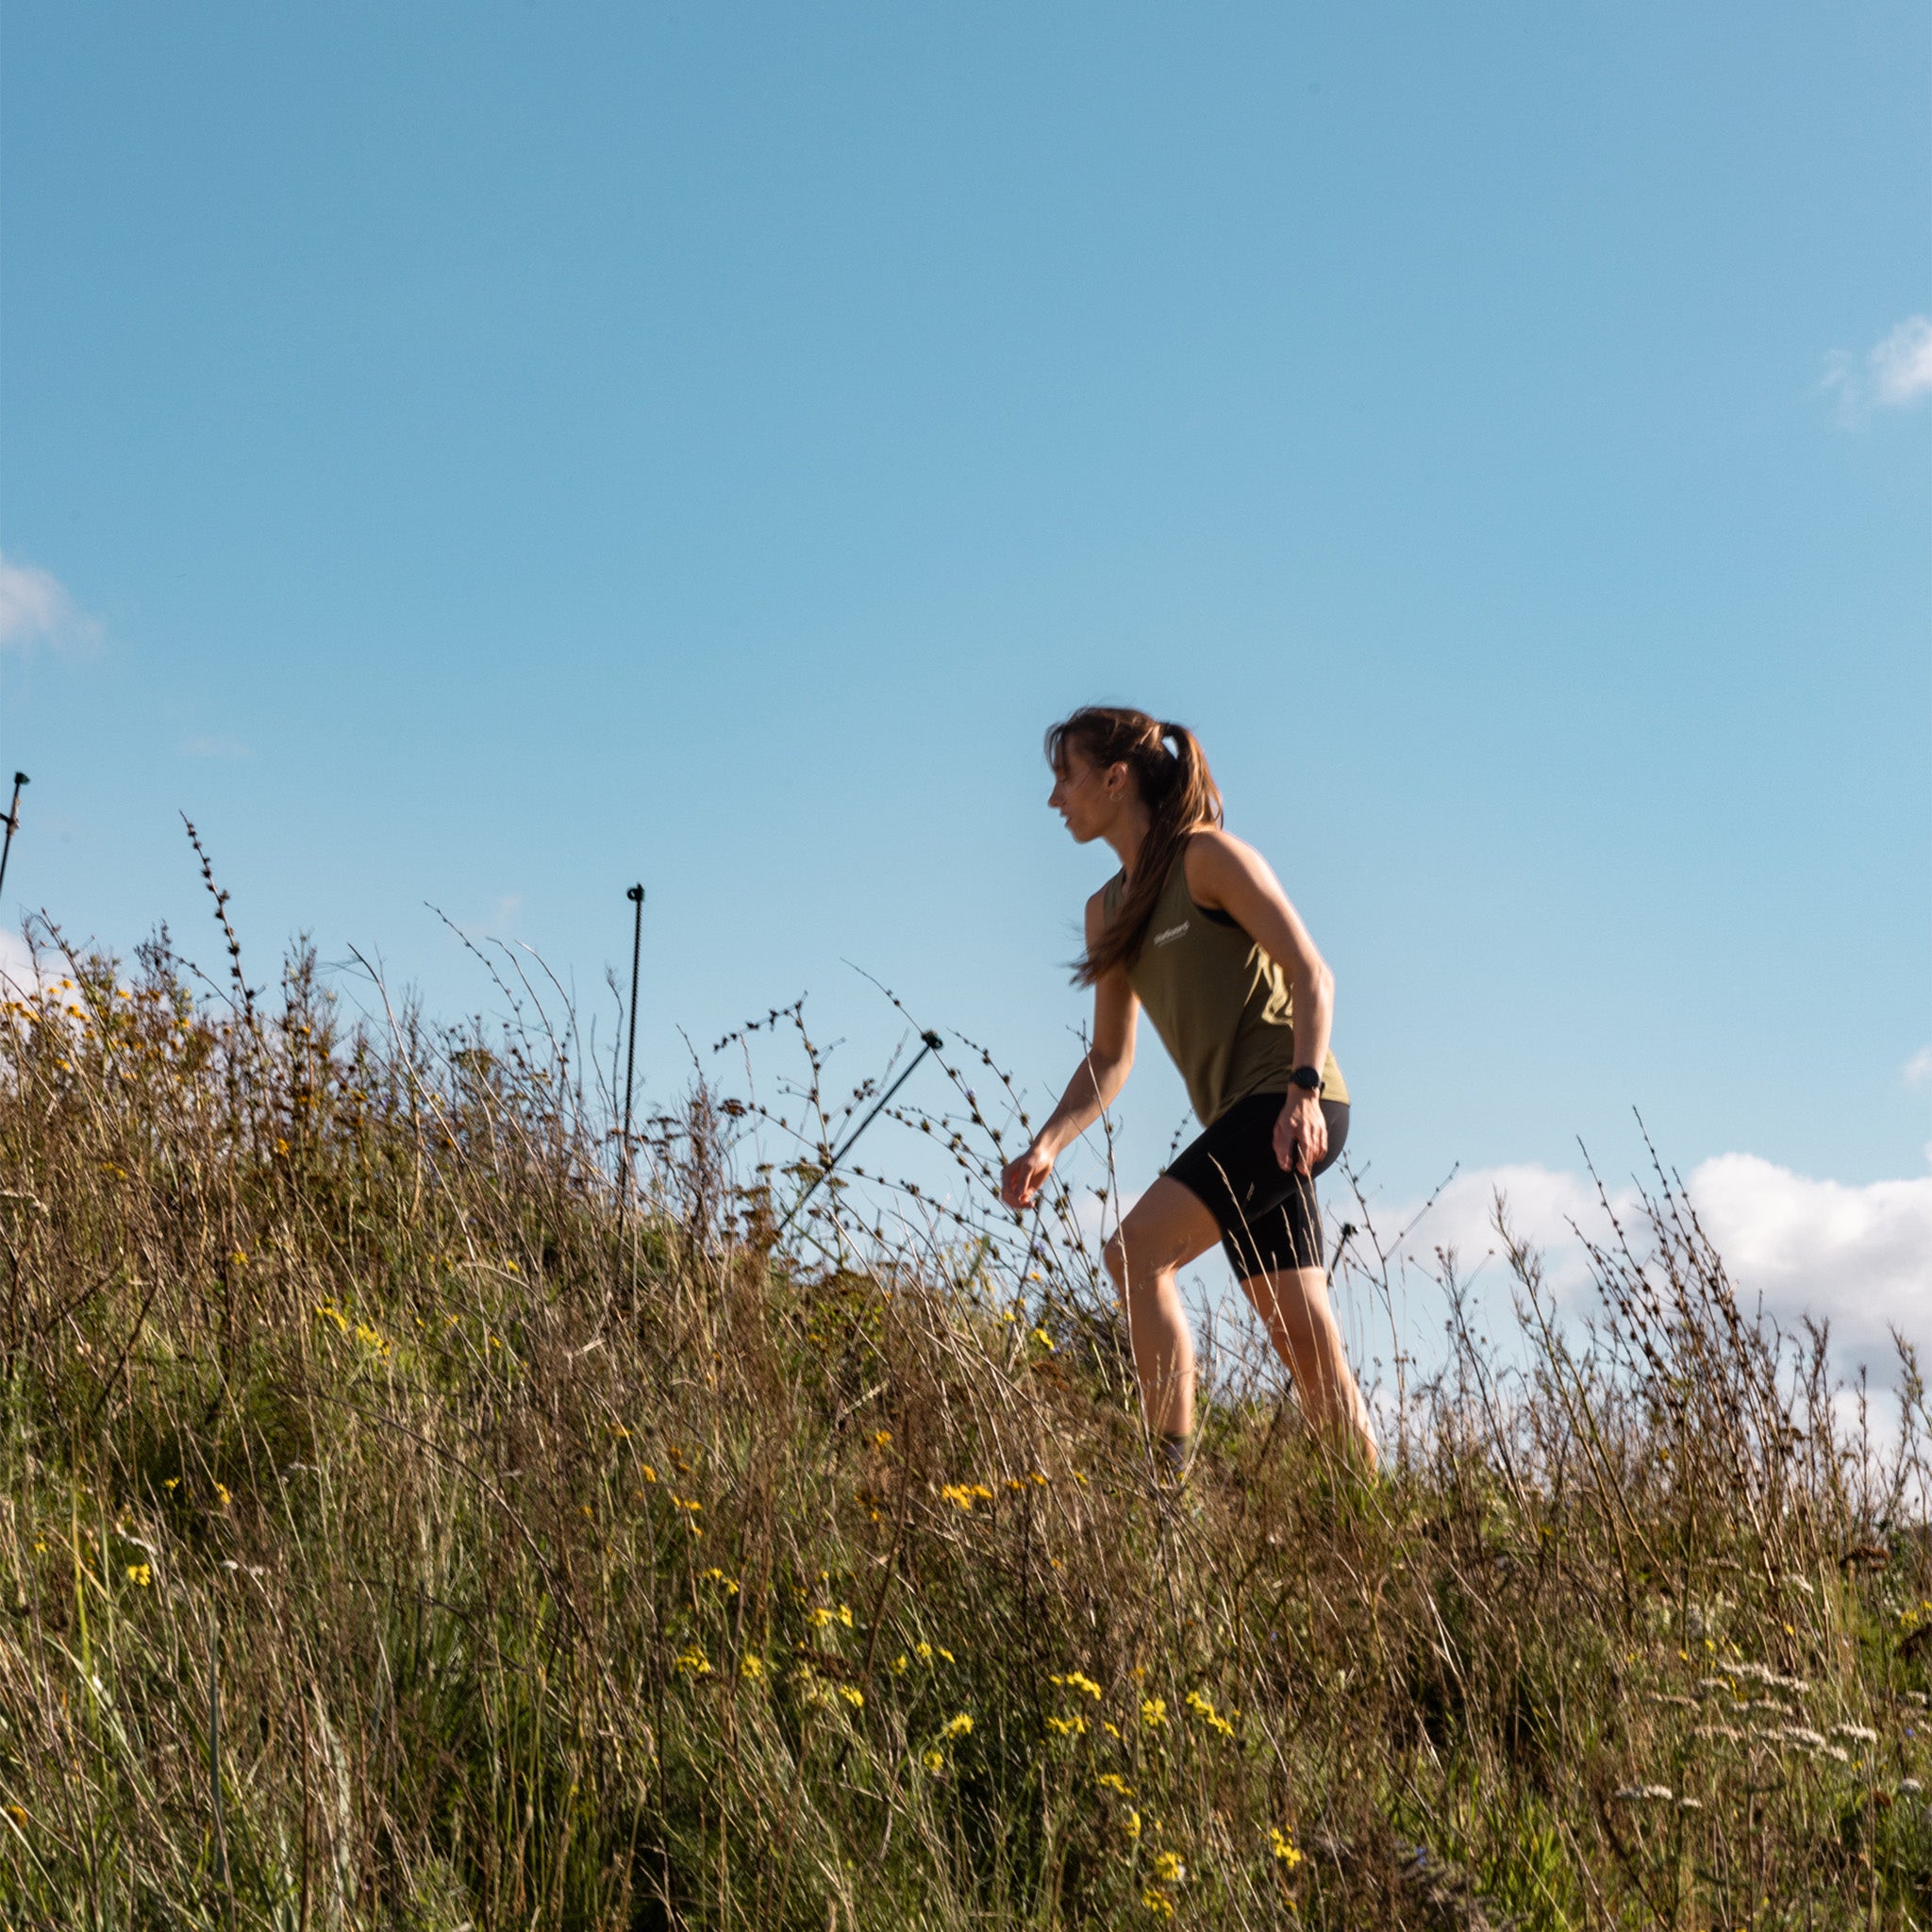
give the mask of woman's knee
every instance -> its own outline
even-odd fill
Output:
[[[1163,1298],[1165,1284],[1172,1279],[1173,1268],[1163,1266],[1157,1251],[1152,1251],[1118,1231],[1104,1247],[1103,1259],[1113,1284],[1124,1302],[1140,1307]]]
[[[1251,1301],[1264,1316],[1270,1314],[1294,1336],[1311,1339],[1326,1334],[1334,1324],[1324,1274],[1312,1270],[1252,1277],[1243,1284]]]

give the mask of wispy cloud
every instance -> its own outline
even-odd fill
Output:
[[[1824,387],[1837,397],[1841,421],[1860,422],[1874,409],[1909,408],[1932,393],[1932,318],[1917,314],[1903,321],[1860,358],[1844,350],[1834,351],[1826,359]]]
[[[242,741],[218,734],[191,736],[182,741],[181,750],[188,757],[217,759],[248,759],[254,757],[252,748]]]
[[[1830,1321],[1840,1361],[1864,1360],[1880,1373],[1890,1357],[1891,1328],[1932,1351],[1932,1175],[1854,1185],[1803,1175],[1752,1154],[1729,1153],[1706,1161],[1690,1173],[1685,1185],[1703,1226],[1747,1306],[1758,1302],[1788,1329],[1805,1315]],[[1454,1249],[1466,1277],[1501,1251],[1491,1220],[1496,1193],[1504,1194],[1512,1229],[1542,1253],[1549,1281],[1559,1296],[1573,1302],[1587,1292],[1591,1271],[1577,1233],[1594,1241],[1609,1239],[1611,1213],[1629,1228],[1639,1207],[1635,1189],[1614,1190],[1606,1204],[1588,1176],[1534,1165],[1478,1171],[1456,1177],[1414,1231],[1408,1252],[1425,1263],[1441,1248]]]
[[[1869,353],[1868,362],[1877,401],[1890,407],[1904,407],[1932,393],[1932,319],[1919,315],[1905,321]]]
[[[63,585],[51,573],[0,555],[0,649],[23,650],[42,641],[55,647],[91,647],[100,641],[100,625],[79,609]]]
[[[1932,1081],[1932,1043],[1921,1049],[1907,1060],[1903,1070],[1903,1079],[1907,1086],[1917,1087]]]
[[[488,913],[481,920],[460,923],[451,922],[453,928],[471,941],[487,940],[507,942],[513,941],[522,903],[521,894],[505,894],[496,898]]]

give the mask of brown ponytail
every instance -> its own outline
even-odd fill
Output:
[[[1184,725],[1160,722],[1136,709],[1086,706],[1046,732],[1045,748],[1049,763],[1063,775],[1068,750],[1075,750],[1103,771],[1117,763],[1126,763],[1153,821],[1129,884],[1113,918],[1094,946],[1074,965],[1075,983],[1090,986],[1116,966],[1130,962],[1139,953],[1167,878],[1192,831],[1224,823],[1222,800],[1197,740]]]

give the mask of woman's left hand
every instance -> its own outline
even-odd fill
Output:
[[[1289,1098],[1276,1122],[1274,1133],[1274,1150],[1282,1170],[1309,1174],[1326,1155],[1328,1142],[1327,1124],[1317,1095],[1297,1089]]]

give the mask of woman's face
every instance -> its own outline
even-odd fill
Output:
[[[1062,762],[1047,803],[1058,811],[1076,842],[1086,843],[1101,836],[1116,818],[1125,795],[1130,774],[1124,761],[1107,767],[1098,766],[1074,745],[1062,746]]]

